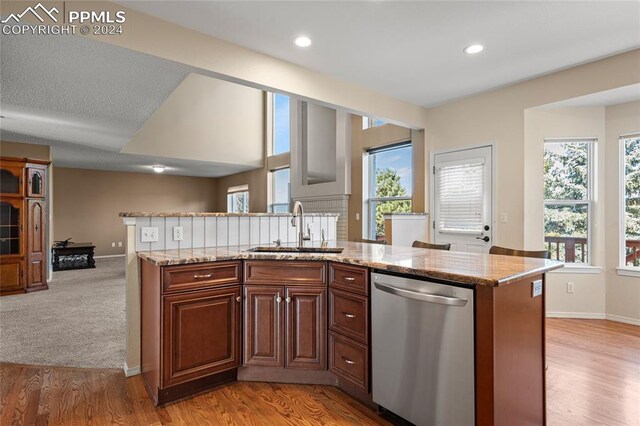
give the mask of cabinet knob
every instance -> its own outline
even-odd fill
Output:
[[[288,303],[292,302],[291,301],[291,297],[286,297],[285,301]]]
[[[279,303],[282,301],[282,298],[279,296],[276,297],[276,302]]]
[[[237,302],[241,302],[242,298],[241,296],[237,296],[236,299]]]

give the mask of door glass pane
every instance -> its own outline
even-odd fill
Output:
[[[0,169],[0,193],[6,193],[15,194],[20,193],[20,178],[9,171],[5,169]]]
[[[544,173],[545,177],[544,186],[544,198],[547,200],[587,200],[589,195],[588,190],[588,162],[589,142],[546,142],[544,154]]]
[[[438,231],[443,232],[467,232],[478,233],[482,232],[485,221],[483,217],[484,197],[484,162],[437,167],[438,215]]]
[[[34,172],[31,178],[31,193],[34,194],[42,194],[42,177],[40,173],[41,172]]]
[[[0,202],[0,255],[16,254],[20,254],[20,209],[6,202]]]
[[[575,205],[546,205],[544,209],[544,219],[545,241],[546,248],[550,251],[552,258],[566,262],[574,263],[588,263],[588,245],[587,241],[588,233],[588,204],[577,204]]]

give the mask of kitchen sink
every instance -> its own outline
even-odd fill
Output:
[[[248,250],[246,252],[269,253],[340,253],[345,249],[340,247],[284,247],[264,246],[259,247],[255,247]]]

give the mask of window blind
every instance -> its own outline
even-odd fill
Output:
[[[437,225],[440,232],[481,232],[484,224],[483,213],[484,189],[484,165],[481,161],[476,163],[437,167],[438,211],[439,224]]]

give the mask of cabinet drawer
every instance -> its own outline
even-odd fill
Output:
[[[330,309],[329,326],[331,330],[338,332],[346,336],[351,337],[366,344],[368,341],[369,330],[368,321],[368,298],[364,296],[354,294],[332,288],[330,291],[330,299],[329,303]]]
[[[245,284],[258,285],[281,285],[285,284],[296,285],[326,285],[326,272],[327,268],[325,262],[303,261],[244,261],[244,279]]]
[[[163,268],[163,292],[168,293],[217,286],[241,283],[241,262],[217,262],[192,265],[188,265],[168,266]]]
[[[335,374],[351,382],[366,392],[369,390],[369,366],[368,347],[356,342],[351,339],[345,338],[333,332],[330,332],[329,347],[329,368]]]
[[[330,263],[330,286],[340,289],[359,293],[367,296],[369,292],[368,277],[368,269],[360,267],[334,263]]]

